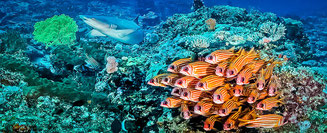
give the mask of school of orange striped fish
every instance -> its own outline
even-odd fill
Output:
[[[278,89],[278,78],[273,75],[273,70],[276,65],[281,65],[285,60],[279,61],[272,59],[261,59],[260,55],[252,48],[249,52],[242,48],[237,51],[233,48],[226,50],[217,50],[208,55],[202,60],[195,61],[191,58],[180,59],[169,65],[167,71],[172,73],[159,74],[147,82],[153,86],[166,87],[170,86],[173,87],[171,94],[172,96],[161,102],[161,107],[172,108],[180,108],[181,115],[184,119],[188,119],[201,115],[207,117],[203,127],[205,131],[217,130],[215,124],[220,123],[224,130],[230,130],[237,129],[244,126],[250,128],[270,128],[282,126],[286,123],[284,116],[277,114],[263,114],[263,112],[282,105],[283,101],[281,93]]]

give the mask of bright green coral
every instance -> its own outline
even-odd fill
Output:
[[[34,26],[34,30],[35,29],[33,33],[34,37],[35,40],[42,43],[45,43],[47,47],[53,45],[72,45],[73,43],[76,39],[76,33],[78,29],[78,27],[75,21],[70,17],[66,15],[63,14],[58,16],[56,15],[51,18],[49,18],[44,21],[37,22]]]

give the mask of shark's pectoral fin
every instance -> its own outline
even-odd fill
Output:
[[[127,29],[123,30],[116,30],[119,32],[117,33],[120,38],[121,36],[121,38],[126,36],[136,31],[134,30],[136,29]]]
[[[94,29],[89,32],[89,36],[107,36],[105,35],[99,31]]]

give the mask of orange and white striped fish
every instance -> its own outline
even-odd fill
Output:
[[[216,130],[215,125],[216,122],[222,122],[223,118],[218,115],[213,115],[211,116],[205,120],[204,125],[204,130],[208,131],[212,130]]]
[[[233,90],[233,95],[237,97],[241,96],[243,92],[244,88],[242,85],[236,85],[235,87],[234,85],[232,92]]]
[[[229,116],[227,120],[225,122],[223,126],[224,131],[225,130],[229,130],[236,129],[238,126],[238,120],[241,114],[242,108],[243,107],[239,107],[238,111],[235,113]]]
[[[195,88],[196,84],[198,83],[200,79],[194,78],[196,77],[188,76],[184,76],[184,77],[177,79],[174,85],[174,86],[182,88]]]
[[[215,91],[213,95],[213,102],[217,104],[221,104],[230,99],[232,96],[229,92],[230,88],[231,90],[230,84],[226,84],[225,86],[221,87],[220,87],[216,90]]]
[[[285,118],[283,116],[275,114],[268,114],[266,115],[259,115],[258,118],[250,120],[247,120],[239,119],[240,122],[239,127],[245,126],[249,128],[260,128],[258,127],[267,128],[271,128],[278,127],[282,126],[288,122],[285,122]]]
[[[210,91],[216,88],[216,87],[223,86],[225,83],[225,78],[215,75],[210,75],[208,76],[207,76],[203,78],[196,84],[195,89],[206,91]]]
[[[248,102],[250,104],[254,103],[258,100],[264,99],[268,94],[267,94],[266,90],[259,91],[258,89],[252,89],[252,90],[249,96],[248,97],[247,103]]]
[[[274,67],[278,64],[280,65],[284,62],[279,62],[275,61],[273,62],[269,65],[267,67],[265,70],[261,70],[261,71],[258,77],[256,82],[257,86],[257,87],[259,90],[263,90],[264,89],[267,82],[271,77],[273,72]]]
[[[175,61],[169,65],[167,71],[174,73],[179,73],[180,69],[184,66],[191,62],[192,62],[192,58],[182,58],[184,59],[180,59]]]
[[[258,73],[259,70],[263,68],[262,67],[266,64],[266,61],[264,60],[257,60],[253,63],[254,65],[252,72],[253,74]]]
[[[195,61],[197,62],[189,63],[189,64],[182,67],[180,71],[180,73],[188,76],[192,76],[197,78],[201,78],[205,76],[215,74],[215,65],[205,62],[201,61]]]
[[[180,107],[183,101],[183,99],[176,97],[168,97],[166,100],[162,101],[160,106],[168,108],[175,108]]]
[[[247,52],[244,50],[242,50],[239,56],[233,61],[231,63],[228,68],[226,72],[226,77],[228,78],[235,77],[241,70],[244,66],[252,62],[255,58],[259,58],[259,54],[257,54],[254,50],[254,48],[253,48],[248,52]]]
[[[175,83],[177,79],[181,78],[183,76],[179,74],[170,73],[172,74],[169,74],[161,80],[161,83],[166,85],[173,86],[174,86]]]
[[[160,74],[154,77],[148,81],[148,84],[154,86],[166,87],[167,86],[161,83],[161,82],[163,79],[164,78],[168,75],[171,75],[168,73],[163,73],[165,74]]]
[[[194,105],[197,103],[193,102],[185,102],[181,104],[181,117],[183,117],[185,119],[189,119],[194,116],[197,116],[197,114],[194,114],[193,109],[194,111]]]
[[[180,97],[181,93],[182,93],[183,89],[186,89],[184,88],[174,87],[171,92],[171,95],[175,96]]]
[[[242,71],[237,75],[237,77],[236,81],[237,85],[241,85],[248,84],[251,82],[249,82],[251,78],[252,78],[254,73],[253,74],[253,70],[255,66],[255,64],[254,63],[246,65]]]
[[[243,104],[244,100],[239,101],[239,98],[237,97],[232,97],[234,98],[230,99],[224,103],[220,109],[219,110],[218,114],[221,116],[225,116],[229,115],[232,111],[233,110],[237,108],[241,105]]]
[[[266,80],[264,75],[265,75],[264,69],[261,69],[259,76],[257,77],[256,84],[258,90],[263,90],[265,88],[266,84]]]
[[[234,49],[235,47],[230,48],[232,49],[224,50],[217,50],[206,56],[205,61],[206,62],[207,62],[211,64],[217,64],[231,58],[236,55],[238,54],[234,53]]]
[[[185,89],[181,94],[180,98],[181,98],[185,100],[194,102],[198,102],[204,98],[209,97],[210,97],[210,93],[194,89]]]
[[[227,68],[230,63],[231,62],[222,62],[221,64],[220,62],[216,68],[215,74],[219,76],[221,76],[225,77],[226,76],[226,72]]]
[[[254,89],[248,86],[246,86],[236,85],[233,89],[232,91],[234,96],[238,97],[241,96],[249,96],[251,92],[251,91]]]
[[[274,97],[270,97],[265,99],[261,101],[257,104],[256,109],[261,110],[269,110],[273,108],[274,107],[278,107],[278,103],[285,104],[281,101],[284,99],[278,99],[279,96],[278,95]]]
[[[257,118],[258,116],[255,109],[252,109],[252,110],[246,113],[241,119],[244,120],[248,120]]]
[[[268,87],[268,95],[271,96],[275,96],[278,92],[277,87],[278,89],[278,82],[277,84],[278,80],[277,82],[277,76],[275,76],[273,75],[270,80]]]
[[[217,112],[219,108],[219,105],[215,104],[210,100],[212,99],[203,99],[194,106],[194,113],[204,116],[208,116],[214,113],[214,112],[218,113]]]

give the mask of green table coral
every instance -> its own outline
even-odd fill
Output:
[[[73,43],[76,39],[76,33],[78,29],[78,27],[75,21],[70,17],[66,15],[63,14],[58,16],[56,15],[51,18],[49,18],[44,21],[42,21],[35,23],[34,28],[35,29],[33,33],[34,37],[35,40],[42,43],[46,44],[47,48],[48,46],[57,45],[72,45]]]

